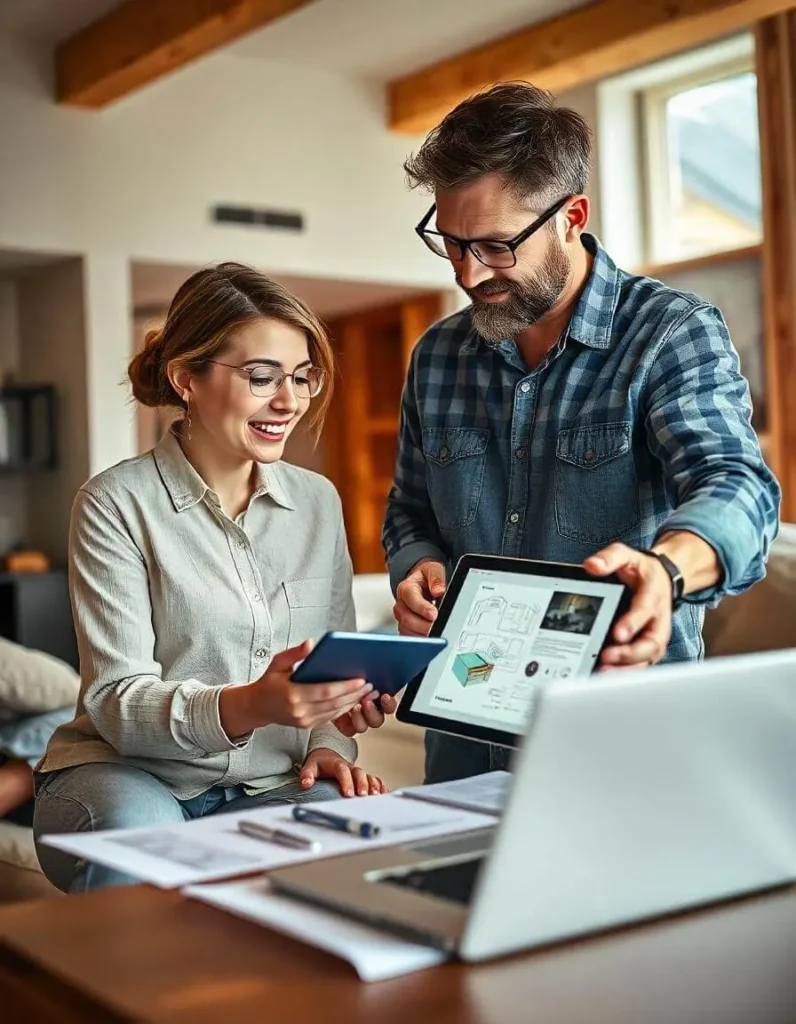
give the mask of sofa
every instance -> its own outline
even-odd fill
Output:
[[[796,524],[784,524],[772,549],[766,579],[743,595],[727,599],[707,613],[704,631],[707,656],[727,656],[796,646]],[[422,782],[423,752],[422,731],[390,718],[383,728],[360,737],[360,761],[369,771],[382,776],[391,788]],[[46,896],[60,896],[39,871],[30,829],[0,821],[0,903]],[[358,628],[364,632],[395,627],[392,612],[393,601],[386,573],[355,576],[354,591]]]

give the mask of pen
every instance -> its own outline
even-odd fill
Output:
[[[322,848],[319,842],[276,828],[272,828],[249,820],[239,820],[238,825],[238,830],[249,837],[267,841],[290,848],[304,850],[314,853],[320,852]]]
[[[295,805],[292,810],[293,819],[308,824],[313,824],[357,835],[363,838],[373,838],[379,835],[381,830],[379,826],[366,822],[360,822],[353,819],[301,805]]]

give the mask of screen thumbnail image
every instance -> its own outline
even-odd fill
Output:
[[[603,601],[602,596],[555,592],[545,612],[541,625],[542,629],[581,635],[589,635],[592,630]]]
[[[474,652],[459,653],[455,656],[452,667],[453,674],[462,686],[466,687],[476,683],[488,682],[494,669],[494,663],[489,661],[482,653]]]

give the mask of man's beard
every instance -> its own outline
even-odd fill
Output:
[[[570,268],[569,262],[557,239],[553,239],[541,267],[534,275],[523,280],[495,279],[486,281],[472,289],[463,289],[473,302],[472,321],[478,333],[486,342],[494,343],[517,337],[520,333],[546,316],[561,296],[569,278]],[[498,293],[509,291],[512,296],[501,302],[481,302],[481,296]]]

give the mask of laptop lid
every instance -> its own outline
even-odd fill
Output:
[[[602,675],[544,689],[535,713],[531,733],[518,760],[512,792],[489,859],[479,879],[460,946],[463,958],[476,960],[792,881],[796,876],[796,649],[789,651]]]

